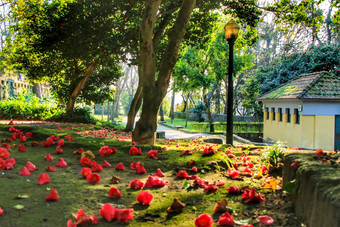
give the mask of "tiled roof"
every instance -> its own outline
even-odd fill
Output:
[[[340,76],[336,75],[326,72],[317,72],[313,73],[303,74],[297,78],[288,82],[285,84],[265,94],[258,98],[258,100],[277,99],[299,99],[310,100],[314,99],[321,100],[336,100],[340,101]]]

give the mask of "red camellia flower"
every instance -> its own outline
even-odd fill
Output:
[[[204,192],[207,193],[215,193],[218,189],[216,186],[212,184],[209,184],[204,187]]]
[[[56,171],[56,167],[54,166],[47,166],[46,169],[48,172],[55,172]]]
[[[149,177],[147,181],[144,186],[149,188],[158,187],[162,187],[167,183],[169,182],[166,182],[162,179],[156,176],[149,176]]]
[[[254,188],[250,190],[249,189],[245,189],[244,193],[242,195],[242,199],[244,199],[244,203],[256,203],[258,202],[263,203],[265,202],[263,198],[265,196],[258,193],[257,194]]]
[[[144,174],[146,171],[145,167],[141,165],[141,166],[136,167],[136,173],[139,174]]]
[[[55,201],[59,199],[59,197],[58,193],[56,189],[52,189],[51,191],[45,198],[46,201]]]
[[[30,138],[34,135],[30,132],[27,132],[26,134],[26,138]]]
[[[156,174],[155,172],[154,176],[163,177],[165,176],[163,172],[162,173],[161,169],[157,169]]]
[[[111,164],[105,160],[104,160],[101,166],[107,168],[107,167],[111,167]]]
[[[130,169],[134,170],[139,166],[141,165],[141,161],[137,161],[139,162],[132,162],[130,166]]]
[[[271,225],[275,222],[274,221],[270,216],[259,216],[258,218],[261,223],[265,225]]]
[[[116,188],[115,187],[111,187],[111,188],[108,193],[110,194],[108,195],[112,198],[120,198],[122,195],[120,191]]]
[[[80,165],[83,166],[87,166],[91,167],[91,160],[85,157],[86,158],[81,158],[80,161]]]
[[[300,160],[296,160],[295,162],[291,164],[291,167],[294,167],[298,165],[299,162],[300,164]]]
[[[206,214],[201,214],[200,216],[195,219],[195,226],[198,227],[212,227],[213,225],[213,220],[211,216],[209,214],[205,213]]]
[[[19,141],[21,143],[22,143],[26,142],[26,137],[24,136],[20,136]]]
[[[135,147],[131,147],[129,151],[129,154],[132,155],[142,155],[141,150],[141,148],[139,148],[139,149]]]
[[[85,151],[84,150],[83,148],[80,148],[76,151],[72,153],[75,154],[81,154]]]
[[[7,163],[6,161],[1,158],[0,159],[0,170],[2,170],[6,169]]]
[[[99,174],[95,173],[92,173],[87,176],[87,181],[90,183],[96,184],[99,183],[100,179],[101,179]]]
[[[315,155],[319,156],[323,156],[327,154],[325,153],[324,152],[321,148],[318,148],[315,153]]]
[[[115,170],[124,170],[124,166],[123,163],[120,163],[116,165]]]
[[[184,150],[186,151],[183,151],[179,154],[184,155],[192,155],[193,153],[193,152],[189,150]]]
[[[3,214],[3,210],[0,206],[0,216],[4,215]]]
[[[88,175],[92,173],[92,172],[90,168],[84,167],[83,169],[82,167],[81,174],[83,178],[87,178]]]
[[[49,152],[45,157],[44,159],[47,161],[52,161],[53,159],[53,158]]]
[[[228,169],[228,176],[232,178],[233,179],[238,179],[239,177],[239,172],[236,170],[234,170]]]
[[[10,157],[10,155],[7,149],[1,148],[0,146],[0,158],[6,159]]]
[[[158,154],[158,151],[156,150],[151,150],[148,152],[148,156],[147,157],[151,159],[156,159],[157,161],[158,157],[157,159]]]
[[[98,218],[93,215],[86,215],[86,213],[81,209],[79,209],[76,215],[76,223],[75,223],[77,227],[77,224],[81,224],[83,226],[89,224],[98,224]],[[71,223],[72,225],[72,221],[71,219]]]
[[[25,145],[23,145],[19,144],[18,147],[18,151],[25,152],[26,150],[26,149]]]
[[[12,126],[9,128],[9,132],[16,132],[16,129]]]
[[[15,158],[8,158],[6,161],[6,163],[11,163],[14,167],[16,165],[16,161]]]
[[[142,191],[144,190],[140,191],[136,198],[139,204],[144,205],[148,205],[152,202],[153,198],[153,196],[150,192],[146,191]]]
[[[203,152],[202,156],[210,156],[216,153],[215,149],[211,146],[210,147],[204,148],[204,152]]]
[[[58,145],[56,148],[55,154],[59,154],[63,153],[63,149],[62,151],[61,146]]]
[[[72,135],[69,135],[64,137],[68,139],[65,139],[70,142],[73,142],[74,141],[72,137],[70,136]]]
[[[63,145],[64,147],[64,140],[62,139],[61,138],[58,142],[58,146],[62,147]]]
[[[241,193],[241,189],[239,187],[233,186],[229,186],[231,187],[227,188],[227,190],[229,193],[230,194],[240,194]]]
[[[188,176],[188,172],[187,174],[186,170],[179,170],[177,174],[177,177],[181,179],[186,179]]]
[[[25,166],[28,170],[33,171],[38,170],[38,168],[31,162],[27,162]]]
[[[103,171],[103,170],[102,166],[95,161],[92,161],[91,164],[92,168],[92,172],[99,172]]]
[[[42,185],[47,183],[50,182],[50,179],[48,174],[44,173],[40,174],[38,178],[37,177],[39,185]]]
[[[99,151],[100,155],[103,156],[109,156],[111,154],[111,150],[110,149],[108,146],[102,146]]]
[[[198,171],[197,167],[192,167],[192,169],[190,169],[196,173],[198,172]]]
[[[116,209],[115,216],[117,219],[117,223],[118,223],[122,221],[122,222],[126,222],[133,219],[133,211],[135,210],[131,209]]]
[[[12,119],[9,123],[9,125],[14,125],[14,123]]]
[[[141,180],[139,180],[136,178],[130,182],[130,188],[133,189],[139,189],[143,188],[144,184]]]
[[[225,213],[221,215],[219,219],[218,224],[222,226],[233,226],[234,224],[234,217],[232,215],[231,216],[229,212],[225,212]]]
[[[103,218],[109,222],[111,222],[115,217],[116,207],[113,207],[111,204],[107,203],[102,206],[102,207],[99,211],[99,213]]]
[[[250,167],[246,167],[243,172],[246,173],[252,173],[252,171],[248,168]]]
[[[67,165],[66,161],[62,158],[57,162],[56,166],[62,168],[68,167],[67,166]]]

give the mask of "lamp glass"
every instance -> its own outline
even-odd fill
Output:
[[[231,20],[226,24],[224,28],[225,30],[225,36],[227,40],[230,39],[234,39],[236,40],[238,36],[238,31],[239,33],[240,28],[236,22],[233,19]]]

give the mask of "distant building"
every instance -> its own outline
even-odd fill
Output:
[[[315,73],[303,74],[297,78],[259,97],[258,100],[263,102],[264,106],[264,137],[275,141],[279,140],[291,147],[320,148],[327,150],[340,150],[340,76],[325,72],[319,72]]]

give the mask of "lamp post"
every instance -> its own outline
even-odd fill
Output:
[[[238,36],[238,33],[240,28],[239,27],[234,20],[230,20],[224,27],[225,31],[225,36],[229,46],[229,55],[228,76],[227,97],[227,127],[226,140],[226,144],[234,145],[233,144],[233,54],[234,44]]]

